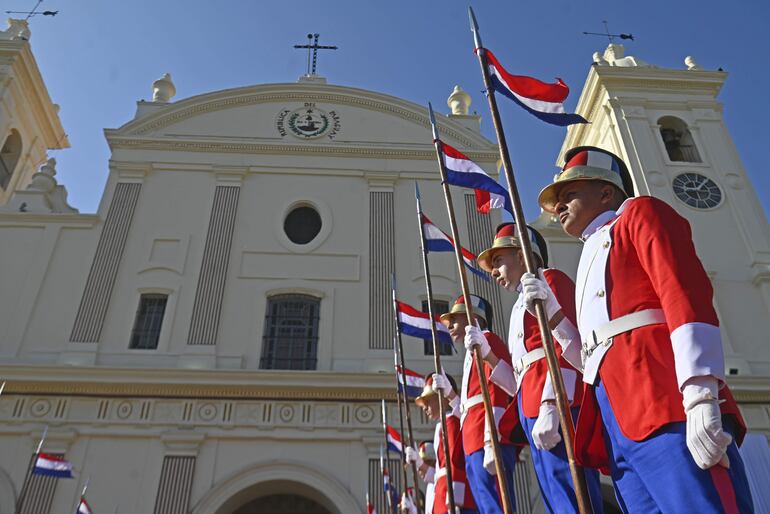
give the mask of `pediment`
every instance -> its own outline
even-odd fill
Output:
[[[105,131],[109,140],[124,138],[181,141],[189,140],[239,144],[295,145],[299,144],[372,147],[426,148],[433,142],[426,107],[395,97],[365,90],[339,86],[297,83],[261,85],[226,90],[200,95],[169,104],[113,130]],[[439,115],[438,120],[443,139],[448,143],[462,148],[484,152],[496,150],[496,146],[476,132],[447,116]]]

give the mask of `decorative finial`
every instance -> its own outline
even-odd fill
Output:
[[[33,175],[30,183],[27,187],[27,190],[34,191],[40,191],[45,193],[49,193],[57,186],[57,182],[55,178],[56,172],[56,160],[53,158],[49,158],[45,163],[40,166],[37,172]]]
[[[29,40],[31,33],[29,29],[27,20],[8,18],[7,22],[8,28],[4,31],[0,31],[0,40]]]
[[[600,52],[594,52],[592,57],[595,64],[601,66],[607,66],[608,64],[607,60],[604,58]]]
[[[453,91],[448,98],[447,103],[451,110],[451,115],[468,115],[470,106],[472,101],[471,97],[458,85],[456,85]]]
[[[153,88],[153,102],[167,103],[176,95],[176,89],[169,73],[165,73],[161,78],[153,82],[152,86]]]
[[[695,71],[704,69],[695,61],[695,60],[693,56],[686,56],[684,60],[685,65],[686,65],[688,70],[695,70]]]

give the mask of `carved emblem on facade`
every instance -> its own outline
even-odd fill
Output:
[[[327,112],[319,108],[313,102],[307,102],[300,108],[292,110],[286,109],[279,112],[276,121],[276,127],[280,135],[284,137],[289,134],[301,139],[316,139],[324,136],[333,139],[339,131],[340,127],[340,118],[336,111],[331,111]]]

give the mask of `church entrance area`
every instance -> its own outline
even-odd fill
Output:
[[[274,494],[256,499],[238,508],[232,514],[333,514],[321,505],[311,499],[301,496],[289,494]]]

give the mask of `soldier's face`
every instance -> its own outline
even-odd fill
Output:
[[[580,238],[588,225],[600,214],[612,208],[611,201],[612,192],[611,187],[600,181],[592,180],[579,180],[568,184],[561,188],[557,196],[557,202],[555,206],[555,212],[564,231],[573,237]]]
[[[439,419],[440,416],[439,407],[438,395],[436,394],[424,399],[423,406],[423,410],[426,416],[430,419],[435,421]]]
[[[449,320],[448,326],[450,334],[454,343],[459,344],[464,340],[465,332],[465,328],[467,325],[467,316],[464,314],[457,314],[451,316]]]
[[[506,248],[494,252],[491,259],[492,270],[491,275],[498,285],[511,292],[515,292],[523,274],[526,270],[523,257],[521,250],[513,248]]]

